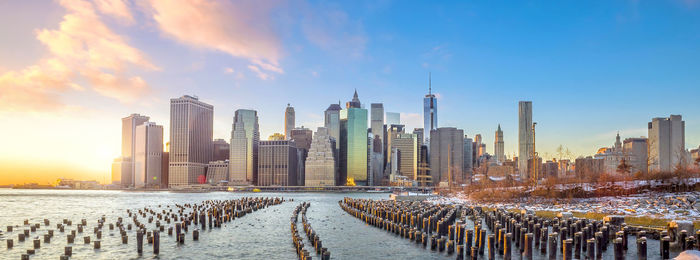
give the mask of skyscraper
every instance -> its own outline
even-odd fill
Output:
[[[295,111],[293,107],[288,104],[285,110],[285,135],[286,139],[290,139],[290,136],[291,130],[295,128]]]
[[[519,101],[519,125],[518,129],[519,133],[518,138],[518,169],[520,174],[521,180],[525,180],[529,178],[528,162],[532,157],[533,150],[534,146],[533,142],[532,123],[532,101]]]
[[[387,130],[386,147],[389,148],[389,153],[391,148],[394,148],[392,141],[393,143],[393,141],[399,133],[405,133],[405,126],[403,125],[390,125],[390,126]],[[389,167],[393,164],[391,162],[393,159],[393,157],[389,155],[387,159],[387,167]],[[393,171],[397,170],[399,169],[391,169],[393,173]]]
[[[501,163],[505,162],[504,144],[503,135],[503,131],[501,130],[500,123],[495,133],[494,152],[496,161],[500,164]]]
[[[235,111],[230,152],[229,167],[229,174],[232,184],[257,184],[257,150],[260,137],[257,110],[239,109]],[[243,143],[245,143],[245,149],[242,149]],[[243,179],[243,183],[239,182]]]
[[[151,122],[146,122],[136,127],[135,136],[134,175],[134,187],[138,188],[151,187],[160,187],[161,181],[161,173],[163,146],[163,127]]]
[[[297,164],[297,179],[296,183],[299,185],[304,185],[305,173],[305,161],[308,155],[309,150],[312,142],[312,138],[313,132],[309,129],[303,127],[297,128],[291,130],[289,140],[293,140],[296,148],[297,146],[297,157],[299,161]]]
[[[416,134],[402,133],[397,133],[392,139],[392,147],[390,148],[395,148],[398,152],[399,162],[397,162],[399,173],[403,176],[407,177],[407,179],[412,181],[417,180],[418,152],[418,142]]]
[[[211,161],[212,155],[213,125],[213,106],[202,102],[196,97],[185,95],[179,98],[175,98],[171,99],[170,112],[170,143],[169,166],[169,187],[183,186],[202,182],[206,180],[205,171],[207,163]]]
[[[122,147],[121,158],[114,161],[119,164],[118,168],[121,173],[120,180],[123,187],[130,187],[134,186],[134,177],[135,167],[133,161],[134,161],[135,147],[135,135],[136,127],[148,121],[150,117],[137,114],[132,114],[122,119]]]
[[[339,149],[340,137],[340,112],[342,109],[339,102],[338,104],[332,104],[325,110],[324,115],[324,127],[328,129],[329,136],[336,140],[335,149]]]
[[[430,163],[432,179],[434,185],[448,186],[451,178],[452,184],[462,184],[465,180],[463,173],[464,161],[464,131],[453,127],[441,127],[431,131],[430,144]]]
[[[229,175],[228,173],[229,180],[229,184],[234,185],[252,184],[252,182],[248,180],[248,168],[247,159],[248,149],[246,133],[242,120],[240,121],[234,122],[229,151]]]
[[[367,109],[362,109],[356,90],[353,98],[354,99],[346,104],[346,109],[340,111],[340,134],[341,144],[340,146],[341,178],[346,178],[353,181],[358,185],[364,185],[367,183],[368,167],[367,162],[368,146],[367,142],[368,116]],[[341,184],[345,184],[345,180],[341,180]]]
[[[467,135],[464,136],[463,157],[463,161],[464,169],[463,171],[467,177],[468,178],[469,178],[473,171],[473,144],[472,139],[467,137]]]
[[[392,112],[386,112],[386,125],[389,126],[393,125],[397,125],[401,124],[400,121],[400,113]]]
[[[424,132],[428,133],[435,129],[437,129],[438,125],[437,108],[437,101],[436,97],[432,92],[431,82],[431,78],[429,75],[429,92],[424,98]],[[429,143],[430,136],[426,135],[424,142]]]
[[[319,127],[313,137],[308,155],[305,162],[305,186],[334,186],[335,184],[337,172],[337,163],[336,159],[337,155],[337,151],[335,148],[335,140],[329,135],[327,127]]]
[[[381,180],[382,174],[384,170],[384,158],[383,160],[384,148],[383,146],[384,142],[384,109],[382,103],[371,103],[371,133],[373,141],[372,148],[373,146],[372,152],[370,155],[370,165],[372,165],[372,169],[375,183],[379,180]]]
[[[685,156],[685,123],[682,119],[682,115],[672,115],[667,118],[654,118],[648,123],[649,171],[655,171],[668,172],[672,171],[680,164],[687,164],[688,162]]]
[[[298,176],[298,152],[293,140],[285,140],[283,141],[260,141],[258,150],[259,154],[258,174],[258,185],[263,186],[297,186]]]

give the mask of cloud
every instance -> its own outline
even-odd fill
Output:
[[[228,67],[224,69],[224,73],[227,74],[231,74],[235,72],[235,70],[233,68],[229,67]]]
[[[284,73],[278,62],[281,55],[281,44],[270,28],[269,10],[278,3],[274,1],[236,1],[235,4],[227,1],[192,0],[177,1],[163,0],[151,0],[152,16],[160,29],[165,35],[182,43],[191,46],[220,51],[235,57],[248,59],[258,70],[265,70],[278,73]]]
[[[128,24],[133,24],[134,20],[133,16],[128,6],[128,2],[125,0],[94,0],[95,5],[100,12],[104,14],[112,16],[118,19],[127,23]]]
[[[90,82],[94,90],[102,95],[114,98],[125,103],[130,103],[148,91],[148,86],[142,78],[137,76],[131,77],[118,76],[113,74],[96,71],[88,71],[83,71],[83,76]]]
[[[257,77],[263,80],[274,79],[271,75],[264,72],[258,67],[254,65],[249,65],[248,68],[252,71],[256,73]]]
[[[358,58],[363,56],[368,39],[364,32],[362,21],[350,18],[348,14],[339,10],[318,8],[317,10],[312,10],[315,8],[309,8],[302,19],[301,28],[304,35],[308,41],[324,50],[353,57]]]
[[[401,112],[400,115],[400,123],[405,125],[407,132],[412,132],[414,128],[423,128],[423,119],[421,114],[415,113],[407,113]]]
[[[17,71],[5,71],[0,74],[0,110],[19,111],[25,110],[40,111],[52,110],[65,106],[60,100],[61,94],[71,90],[81,90],[85,88],[76,83],[81,77],[91,83],[93,89],[101,95],[114,98],[124,102],[130,101],[149,88],[140,77],[129,77],[123,72],[133,65],[148,70],[160,70],[137,49],[128,45],[123,37],[115,33],[102,22],[96,13],[94,4],[81,0],[63,0],[59,2],[67,11],[57,30],[43,29],[36,31],[36,38],[48,48],[51,55],[24,69]]]

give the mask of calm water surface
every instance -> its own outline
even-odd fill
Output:
[[[58,259],[67,243],[66,237],[83,218],[89,222],[83,234],[77,234],[73,248],[73,259],[230,259],[297,259],[291,240],[289,222],[294,209],[300,202],[310,202],[311,206],[307,211],[308,220],[330,252],[332,259],[456,259],[454,255],[449,256],[445,253],[433,252],[409,240],[368,225],[344,212],[337,204],[344,197],[379,199],[389,199],[389,194],[367,193],[229,193],[225,192],[197,193],[52,190],[22,190],[0,189],[0,225],[2,229],[0,259],[17,259],[33,246],[31,240],[44,237],[47,228],[54,229],[54,236],[49,244],[43,243],[32,259]],[[108,223],[115,223],[118,217],[124,218],[124,223],[131,223],[126,213],[127,209],[136,210],[148,207],[156,210],[158,205],[163,206],[188,203],[200,203],[206,200],[228,200],[242,197],[282,197],[295,200],[262,209],[223,225],[220,229],[209,229],[201,231],[199,241],[193,241],[191,233],[186,234],[185,245],[177,245],[174,236],[168,236],[167,232],[161,233],[160,254],[156,256],[152,254],[152,246],[144,242],[144,253],[139,256],[136,251],[136,230],[127,231],[130,243],[123,245],[117,228],[109,230]],[[93,249],[92,244],[83,244],[82,237],[89,235],[96,239],[92,231],[98,220],[103,214],[106,218],[100,250]],[[17,242],[17,234],[28,227],[21,226],[26,218],[32,223],[42,223],[41,228],[35,232],[24,242]],[[658,241],[649,240],[649,259],[657,259]],[[72,220],[74,224],[66,228],[65,234],[55,228],[64,218]],[[636,256],[634,237],[630,236],[630,256]],[[14,238],[15,248],[6,249],[5,239]],[[14,232],[5,232],[8,225],[16,226]],[[605,259],[612,258],[612,247],[605,254]],[[43,225],[43,219],[49,219],[52,223],[47,227]],[[536,250],[535,259],[545,259]],[[147,226],[150,231],[156,227],[153,222]],[[303,230],[299,224],[300,235],[306,240]],[[473,228],[471,221],[466,221],[467,228]],[[512,259],[520,259],[515,250]]]

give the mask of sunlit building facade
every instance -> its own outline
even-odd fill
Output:
[[[148,121],[150,117],[137,114],[132,114],[122,119],[122,135],[121,158],[119,158],[120,165],[118,166],[120,174],[120,182],[123,187],[134,187],[134,181],[135,167],[133,163],[135,151],[135,135],[136,127]]]
[[[337,163],[336,159],[337,155],[337,151],[335,148],[335,140],[329,135],[327,127],[319,127],[313,137],[308,155],[305,162],[305,186],[311,186],[315,187],[322,186],[334,186],[337,178]]]
[[[207,163],[211,161],[212,155],[213,125],[213,106],[205,103],[201,101],[196,97],[186,95],[179,98],[173,98],[170,102],[170,142],[169,165],[169,187],[176,187],[202,183],[206,180],[205,171]]]
[[[134,187],[139,188],[157,188],[161,185],[163,142],[163,126],[150,122],[146,122],[136,127],[135,136],[135,143],[134,166]]]
[[[276,141],[271,141],[260,141],[258,149],[259,156],[258,173],[258,185],[263,186],[297,186],[298,176],[298,152],[294,142],[290,140]]]
[[[232,135],[229,163],[229,176],[231,180],[231,184],[241,185],[246,184],[257,184],[257,150],[260,139],[259,127],[257,111],[245,109],[239,109],[235,111]],[[242,147],[245,143],[245,148]]]
[[[649,171],[652,172],[656,171],[667,172],[673,171],[680,164],[688,164],[687,158],[684,158],[686,153],[685,146],[685,123],[682,119],[681,115],[672,115],[667,118],[654,118],[648,124],[648,139]]]
[[[367,140],[368,118],[368,113],[366,109],[361,108],[360,102],[356,91],[353,100],[347,103],[347,108],[340,111],[340,134],[341,144],[340,146],[341,176],[353,181],[358,185],[366,185],[368,173],[368,147]]]

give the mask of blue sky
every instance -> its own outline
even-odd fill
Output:
[[[618,130],[624,138],[646,135],[646,124],[651,118],[679,114],[685,118],[687,148],[700,145],[700,104],[700,1],[341,1],[181,1],[80,0],[46,1],[34,0],[0,2],[0,109],[0,118],[6,125],[0,140],[8,145],[0,151],[0,161],[34,160],[105,173],[111,160],[119,154],[120,118],[132,113],[145,114],[168,129],[168,99],[190,93],[215,106],[215,137],[229,139],[234,109],[244,108],[258,109],[263,138],[283,130],[284,107],[290,102],[296,109],[297,124],[312,128],[322,125],[322,111],[331,103],[348,101],[356,88],[362,103],[383,102],[386,111],[402,113],[402,120],[410,128],[421,127],[421,99],[427,90],[428,72],[432,73],[433,90],[439,95],[439,125],[463,128],[470,137],[480,132],[492,154],[494,132],[499,122],[503,128],[507,155],[515,153],[517,146],[517,103],[521,100],[533,100],[540,155],[551,157],[560,143],[577,155],[592,155],[599,147],[611,145]],[[25,147],[49,147],[38,153]],[[58,157],[67,146],[75,152]],[[45,134],[47,123],[55,134]]]

